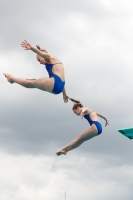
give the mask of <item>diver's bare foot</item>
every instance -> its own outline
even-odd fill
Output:
[[[12,75],[8,74],[9,73],[4,73],[4,75],[7,79],[9,83],[10,82],[12,85],[14,83]]]
[[[62,149],[61,149],[56,152],[57,156],[59,156],[63,154],[66,155],[67,153],[67,151]]]

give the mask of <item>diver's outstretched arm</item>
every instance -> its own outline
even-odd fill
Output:
[[[109,126],[109,121],[105,116],[100,113],[96,112],[97,116],[98,116],[105,120],[105,128],[108,124]]]
[[[25,50],[31,50],[35,53],[42,57],[46,60],[49,61],[50,56],[47,52],[41,51],[37,48],[32,46],[30,43],[25,40],[21,43],[21,45],[24,49]]]

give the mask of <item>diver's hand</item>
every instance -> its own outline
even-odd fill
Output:
[[[85,114],[83,110],[80,114],[81,119],[83,119],[83,118]]]
[[[105,128],[108,124],[109,126],[109,120],[106,119],[105,122]]]
[[[21,45],[24,49],[25,50],[30,50],[32,46],[31,47],[30,43],[28,43],[25,39],[21,44]]]
[[[64,104],[65,103],[69,102],[68,101],[68,96],[67,95],[63,95]]]

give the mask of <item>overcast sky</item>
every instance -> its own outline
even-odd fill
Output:
[[[132,94],[133,82],[133,5],[132,0],[51,0],[48,1],[44,0],[35,1],[31,0],[4,0],[0,0],[0,59],[1,63],[0,72],[0,142],[0,200],[60,200],[64,199],[64,191],[61,189],[66,182],[70,186],[66,190],[66,199],[71,200],[89,200],[132,200],[133,192],[133,161],[132,157],[133,147],[133,141],[125,137],[117,131],[120,128],[133,126],[132,112],[133,92]],[[63,103],[62,94],[58,95],[54,95],[35,89],[27,89],[16,84],[9,84],[3,74],[5,71],[19,77],[30,78],[48,77],[45,66],[39,64],[36,60],[35,54],[30,51],[25,51],[20,47],[21,42],[26,39],[34,46],[37,44],[59,58],[64,65],[66,78],[66,91],[69,96],[79,100],[86,106],[106,116],[109,120],[110,125],[105,128],[105,122],[101,119],[103,127],[103,133],[99,136],[91,140],[84,143],[78,148],[71,151],[65,156],[64,155],[57,157],[55,153],[58,149],[71,141],[85,129],[89,126],[86,120],[78,118],[72,111],[73,102]]]

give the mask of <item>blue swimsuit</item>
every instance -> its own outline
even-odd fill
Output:
[[[89,125],[95,124],[97,128],[98,132],[98,134],[102,133],[102,127],[101,123],[100,123],[97,121],[92,121],[90,117],[90,115],[93,111],[92,110],[89,114],[85,115],[84,114],[84,118],[91,124]]]
[[[65,84],[66,83],[62,81],[60,77],[52,72],[53,65],[59,64],[63,64],[61,62],[59,63],[52,64],[46,63],[45,65],[46,69],[48,72],[50,78],[53,77],[55,82],[54,81],[54,86],[52,92],[52,93],[57,94],[61,93],[63,91]]]

